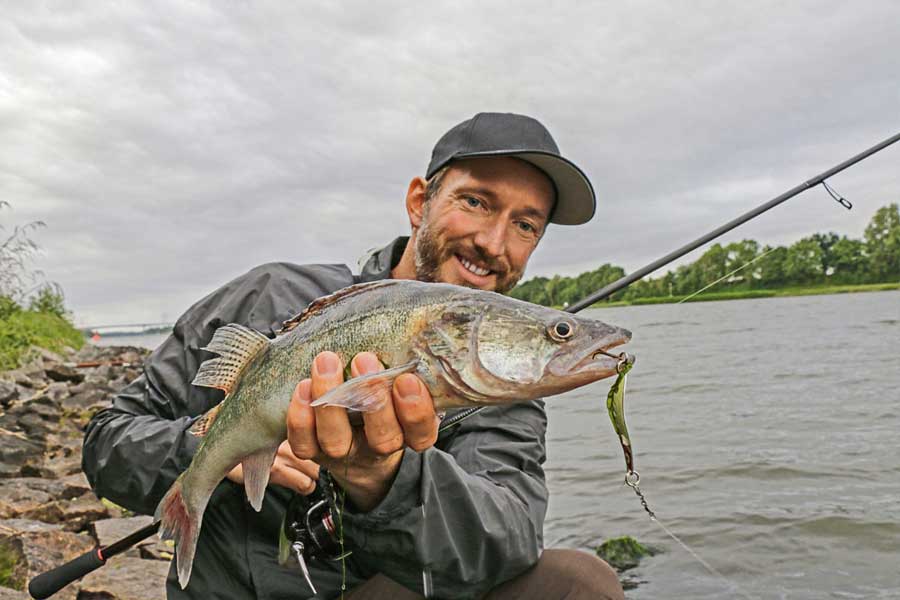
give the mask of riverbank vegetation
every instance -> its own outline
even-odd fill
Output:
[[[787,246],[763,246],[751,239],[725,245],[714,244],[698,259],[656,278],[638,281],[601,304],[608,305],[670,303],[687,299],[691,301],[718,300],[900,289],[900,208],[896,202],[877,209],[865,230],[863,239],[853,239],[833,232],[813,234]],[[511,293],[513,297],[548,306],[564,306],[575,302],[624,276],[625,270],[615,265],[605,264],[596,269],[573,277],[536,277],[517,286]],[[695,294],[707,286],[710,290]]]
[[[67,346],[78,350],[84,343],[83,335],[72,325],[69,314],[65,307],[63,292],[58,285],[43,280],[41,272],[30,267],[30,261],[39,248],[31,237],[34,231],[45,226],[40,222],[32,222],[22,226],[16,226],[10,231],[0,225],[0,371],[19,367],[33,346],[59,352]],[[9,208],[9,204],[0,200],[0,210]]]

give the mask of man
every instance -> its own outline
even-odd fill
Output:
[[[363,427],[352,427],[347,412],[341,407],[311,407],[309,403],[343,381],[344,366],[336,354],[324,351],[315,358],[310,379],[298,382],[287,415],[288,437],[276,456],[262,509],[258,514],[245,501],[239,465],[215,491],[205,513],[189,586],[181,591],[172,569],[167,586],[169,598],[334,598],[346,587],[348,598],[622,598],[622,590],[614,573],[604,562],[584,552],[541,549],[547,494],[543,471],[546,417],[542,401],[491,407],[438,436],[439,420],[426,387],[413,373],[398,378],[384,409],[363,415]],[[561,154],[548,131],[535,119],[513,114],[482,113],[450,130],[436,145],[425,177],[411,180],[405,201],[412,232],[370,257],[357,277],[344,265],[264,264],[195,303],[177,322],[172,335],[148,358],[143,376],[117,395],[113,407],[95,415],[86,432],[83,466],[97,494],[139,512],[151,514],[170,485],[188,465],[199,441],[188,430],[195,418],[221,401],[221,392],[190,385],[200,363],[211,356],[201,350],[219,326],[237,321],[273,337],[283,322],[318,297],[357,282],[393,277],[452,283],[505,292],[516,284],[549,222],[579,225],[594,215],[594,192],[585,175]],[[285,506],[294,493],[310,494],[322,466],[347,497],[340,516],[345,538],[354,553],[343,561],[311,560],[310,573],[319,595],[313,596],[296,565],[278,566],[274,551]],[[382,369],[373,353],[360,353],[350,362],[351,377]]]

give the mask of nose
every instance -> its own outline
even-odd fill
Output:
[[[491,220],[489,225],[479,230],[476,234],[474,240],[475,245],[481,249],[485,254],[494,258],[501,257],[505,252],[507,240],[507,228],[503,218],[496,218]]]

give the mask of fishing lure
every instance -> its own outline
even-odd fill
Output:
[[[623,450],[626,466],[625,483],[634,490],[645,510],[652,519],[656,520],[655,514],[650,508],[639,486],[640,476],[634,468],[634,457],[630,438],[625,420],[624,407],[624,400],[627,375],[634,365],[633,360],[628,360],[627,355],[621,358],[617,366],[617,376],[607,396],[607,408],[613,428],[618,437]]]

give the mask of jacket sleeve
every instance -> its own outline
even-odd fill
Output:
[[[191,385],[200,363],[213,356],[202,349],[218,327],[233,322],[242,323],[272,338],[282,321],[299,312],[313,299],[352,283],[352,275],[344,265],[299,266],[286,263],[271,263],[254,269],[223,286],[191,307],[177,322],[171,336],[145,360],[143,374],[115,396],[111,407],[97,413],[86,427],[81,466],[96,494],[139,513],[153,514],[159,501],[180,473],[187,468],[200,441],[187,431],[194,418],[221,401],[223,394],[218,390]]]
[[[390,491],[376,509],[362,515],[346,511],[342,517],[346,536],[356,544],[355,559],[362,568],[381,572],[413,590],[423,592],[427,580],[435,597],[474,597],[515,576],[537,562],[542,548],[542,532],[548,497],[542,465],[545,459],[546,416],[542,400],[487,409],[461,423],[456,431],[421,454],[407,449]]]

